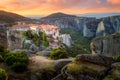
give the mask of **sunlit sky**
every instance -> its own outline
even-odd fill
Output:
[[[3,10],[12,12],[22,15],[27,16],[40,15],[44,15],[42,16],[57,12],[61,12],[69,14],[76,14],[93,13],[97,13],[101,12],[99,13],[106,12],[120,12],[120,0],[0,0],[0,10]]]

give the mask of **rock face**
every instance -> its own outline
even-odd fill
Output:
[[[64,34],[59,36],[59,40],[64,44],[69,47],[71,47],[72,43],[72,39],[70,35],[68,34]]]
[[[107,56],[112,56],[112,57],[120,54],[119,51],[120,53],[120,48],[119,50],[120,46],[120,34],[118,33],[119,34],[115,34],[103,37],[94,39],[91,43],[91,48],[92,54],[99,54]]]
[[[10,30],[8,31],[7,32],[8,47],[8,50],[12,50],[19,49],[21,48],[22,40],[22,34],[21,36],[22,32],[18,31],[14,31]]]
[[[108,66],[115,62],[111,57],[108,57],[100,55],[92,54],[94,55],[88,54],[82,54],[84,55],[79,55],[76,57],[76,61],[77,61],[79,65],[79,62],[84,61],[90,62],[96,64],[101,65]]]
[[[72,59],[62,59],[55,61],[55,70],[57,70],[57,71],[61,69],[66,65],[71,62],[72,62]]]
[[[75,30],[81,32],[79,33],[83,34],[83,31],[84,25],[87,25],[87,28],[88,26],[91,32],[92,33],[94,32],[94,36],[95,34],[94,29],[91,28],[91,26],[95,27],[96,28],[97,27],[96,22],[98,20],[92,17],[91,18],[83,17],[79,17],[72,15],[70,15],[62,13],[54,13],[56,14],[52,14],[46,17],[41,18],[40,21],[41,24],[50,24],[59,26],[61,28],[71,28]],[[92,36],[93,38],[93,34],[92,35],[91,33],[90,38]],[[90,21],[94,22],[91,24],[90,23],[92,22]],[[94,24],[96,25],[94,26],[93,24]],[[90,28],[89,26],[90,25]]]
[[[97,38],[98,37],[105,36],[105,29],[103,21],[101,21],[98,25],[96,33]]]
[[[7,30],[6,26],[5,26],[1,24],[0,25],[0,45],[6,48],[7,48]]]
[[[23,32],[22,31],[12,30],[8,30],[7,33],[7,38],[8,50],[13,51],[11,50],[20,49],[25,49],[34,51],[38,51],[39,49],[39,47],[38,47],[30,40],[25,39],[22,34]]]

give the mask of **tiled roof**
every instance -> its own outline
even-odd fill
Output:
[[[43,24],[39,26],[41,27],[39,28],[48,30],[55,29],[59,29],[59,27],[58,26],[50,25]]]

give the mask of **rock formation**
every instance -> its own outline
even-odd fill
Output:
[[[66,45],[66,46],[71,47],[72,43],[72,39],[70,35],[68,34],[63,34],[59,36],[59,38],[60,42],[61,42]]]
[[[20,49],[25,49],[34,51],[38,51],[39,49],[33,42],[32,40],[29,40],[23,37],[23,32],[22,31],[12,30],[8,30],[7,33],[7,38],[8,50],[13,51],[11,50]]]
[[[103,21],[101,21],[98,25],[96,33],[97,38],[98,37],[105,36],[105,29]]]
[[[119,50],[120,46],[120,34],[118,33],[115,34],[107,36],[94,39],[91,43],[91,48],[92,54],[98,54],[108,56],[113,56],[111,57],[115,56],[120,55],[120,48]]]
[[[7,48],[7,27],[4,25],[0,24],[0,45],[6,48]]]
[[[104,22],[104,33],[105,31],[106,35],[116,33],[114,32],[119,32],[120,30],[120,16],[114,16],[106,17],[98,19],[97,19],[93,17],[87,18],[89,17],[80,17],[72,15],[69,15],[61,13],[56,13],[51,15],[50,15],[46,17],[41,18],[40,20],[40,24],[50,24],[59,26],[61,28],[71,28],[79,32],[85,36],[86,37],[91,38],[95,38],[96,36],[96,30],[98,33],[98,29],[99,29],[101,28],[97,26],[102,26]],[[85,35],[88,34],[90,35]]]
[[[8,44],[7,42],[8,46],[8,50],[9,50],[12,51],[10,50],[20,49],[21,48],[22,40],[22,34],[21,36],[22,32],[18,31],[14,31],[10,30],[8,31],[7,32],[7,40]]]

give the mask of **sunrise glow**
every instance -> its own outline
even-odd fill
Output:
[[[12,12],[22,15],[26,16],[35,15],[46,15],[57,12],[62,12],[70,14],[78,14],[91,13],[108,12],[120,12],[120,0],[0,0],[0,10],[3,10]]]

